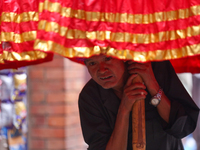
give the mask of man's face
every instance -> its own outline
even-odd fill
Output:
[[[117,90],[123,88],[126,70],[125,72],[125,65],[123,61],[112,57],[108,57],[104,55],[96,55],[98,56],[93,56],[85,60],[85,63],[92,78],[100,85],[104,88],[107,89],[111,88]]]

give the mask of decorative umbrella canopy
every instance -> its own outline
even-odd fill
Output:
[[[16,68],[29,65],[36,64],[52,60],[53,58],[53,54],[51,53],[46,53],[41,51],[37,51],[33,49],[34,42],[36,38],[38,22],[39,21],[38,6],[39,1],[19,0],[1,0],[0,3],[0,21],[1,19],[0,26],[0,69],[12,68]]]
[[[172,62],[178,72],[186,71],[193,72],[200,72],[200,61],[198,61],[200,58],[200,0],[183,0],[177,1],[161,0],[116,0],[72,0],[40,0],[39,5],[39,20],[37,36],[34,47],[37,50],[56,53],[68,58],[85,57],[102,53],[110,56],[114,56],[120,59],[126,59],[143,62],[146,61],[155,61],[170,60],[182,58],[181,60],[176,60]],[[194,70],[190,70],[190,65],[195,65]],[[186,70],[183,62],[187,62],[188,66]],[[181,64],[181,70],[180,68],[178,64]],[[191,56],[195,57],[196,61]]]

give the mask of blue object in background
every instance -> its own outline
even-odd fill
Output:
[[[197,146],[196,142],[193,137],[191,133],[189,136],[188,134],[187,138],[186,136],[183,143],[184,147],[184,150],[197,150]]]

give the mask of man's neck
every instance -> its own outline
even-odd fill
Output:
[[[114,90],[114,92],[121,101],[123,94],[123,90],[119,91]]]
[[[124,74],[123,82],[122,86],[117,88],[113,89],[114,93],[118,96],[119,99],[122,99],[124,87],[128,79],[129,75],[126,71]]]

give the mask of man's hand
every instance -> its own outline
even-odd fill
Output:
[[[150,62],[145,63],[141,63],[130,61],[128,61],[129,67],[128,65],[128,70],[130,74],[137,74],[141,76],[144,82],[144,83],[151,95],[152,96],[154,96],[157,92],[159,90],[159,86],[153,72],[152,67]]]
[[[134,83],[133,85],[133,80],[137,75],[138,74],[134,74],[130,76],[124,88],[123,94],[120,107],[121,108],[125,109],[129,114],[132,109],[132,107],[135,102],[135,101],[145,99],[147,94],[146,90],[145,92],[146,86],[142,83]]]

